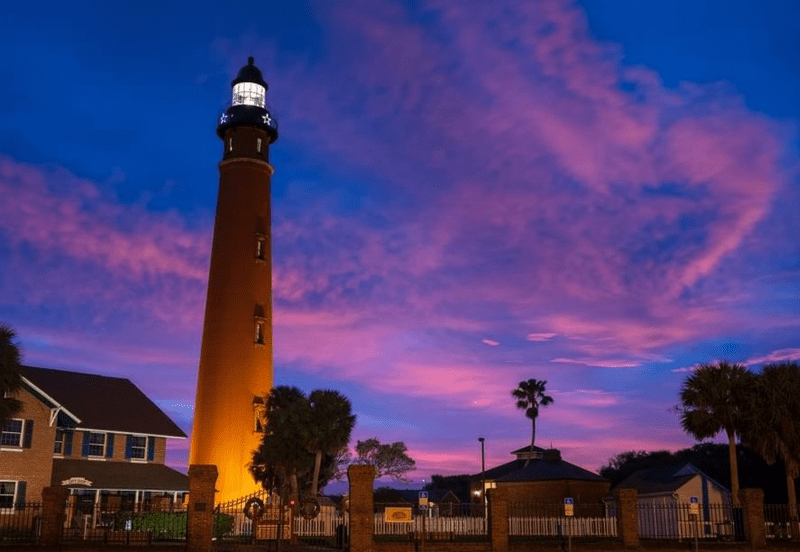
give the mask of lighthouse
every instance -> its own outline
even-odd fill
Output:
[[[242,497],[259,489],[246,467],[259,444],[264,430],[264,406],[261,399],[271,388],[273,380],[272,339],[271,202],[271,178],[274,171],[269,162],[269,146],[277,140],[277,124],[266,106],[267,84],[251,56],[233,81],[231,106],[218,118],[217,135],[222,141],[222,158],[219,164],[219,183],[200,358],[190,456],[190,464],[215,464],[219,470],[216,503]]]

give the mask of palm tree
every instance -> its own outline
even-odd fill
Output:
[[[268,490],[280,490],[282,497],[288,488],[295,504],[299,504],[299,489],[298,478],[310,472],[313,468],[313,456],[307,451],[307,444],[310,438],[311,416],[308,400],[304,393],[296,387],[279,386],[272,389],[266,398],[267,416],[267,423],[259,449],[253,452],[252,460],[248,467],[255,480]]]
[[[800,474],[800,365],[796,362],[782,362],[764,366],[761,373],[756,376],[755,397],[747,417],[747,425],[742,436],[743,442],[762,456],[770,464],[774,464],[779,457],[784,461],[789,505],[794,519],[797,519],[797,500],[794,481]]]
[[[11,396],[7,397],[22,387],[21,370],[21,357],[19,349],[15,341],[16,333],[10,326],[0,323],[0,428],[7,419],[12,417],[21,410],[22,404],[19,400]]]
[[[681,424],[684,430],[699,440],[713,437],[724,430],[728,439],[732,498],[734,503],[738,503],[739,479],[735,437],[742,434],[754,383],[754,375],[742,365],[721,361],[716,364],[700,364],[684,382],[680,394],[680,408]]]
[[[518,388],[511,391],[511,395],[516,399],[516,406],[518,409],[525,410],[526,417],[530,419],[532,423],[531,445],[530,448],[531,454],[534,450],[534,446],[536,433],[536,419],[539,413],[539,408],[549,405],[553,402],[553,397],[544,394],[547,382],[544,380],[528,379],[530,380],[520,382]]]
[[[351,403],[345,396],[335,390],[314,390],[307,399],[310,405],[312,422],[310,439],[308,445],[309,451],[315,454],[315,459],[311,490],[311,497],[316,498],[321,463],[323,455],[334,455],[341,451],[349,443],[352,430],[355,424],[356,417],[351,413]]]

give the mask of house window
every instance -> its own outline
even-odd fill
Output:
[[[2,427],[2,433],[0,433],[0,445],[5,446],[20,447],[22,446],[23,426],[23,420],[19,419],[12,419],[5,422]]]
[[[8,509],[13,508],[16,491],[17,483],[16,481],[0,481],[0,509]]]
[[[87,434],[88,450],[87,455],[91,457],[103,457],[105,453],[106,437],[106,433],[98,433],[92,432]]]
[[[55,438],[54,453],[59,455],[63,454],[64,448],[64,435],[65,433],[63,429],[56,428]]]
[[[147,446],[147,438],[144,436],[129,436],[130,458],[133,459],[140,459],[144,460],[146,458]]]

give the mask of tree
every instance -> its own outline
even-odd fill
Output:
[[[248,467],[255,480],[266,489],[279,491],[284,498],[287,492],[298,505],[301,492],[308,492],[312,498],[316,496],[318,488],[323,486],[331,479],[341,474],[341,464],[347,457],[346,448],[356,419],[352,414],[349,400],[338,392],[329,390],[315,390],[308,397],[297,387],[279,386],[272,389],[266,398],[266,423],[262,440],[257,450],[253,452],[252,460]]]
[[[518,409],[525,410],[526,417],[530,419],[532,423],[531,444],[530,449],[533,453],[536,433],[536,419],[539,414],[539,408],[549,405],[554,401],[552,397],[544,394],[547,382],[544,380],[528,379],[530,380],[520,382],[518,388],[511,391],[511,395],[516,399],[516,406]]]
[[[402,442],[395,442],[391,444],[381,444],[377,438],[371,438],[364,441],[357,441],[355,464],[374,466],[376,471],[376,479],[387,475],[397,481],[407,483],[411,480],[404,475],[416,467],[415,462],[407,453],[407,446]]]
[[[772,466],[778,459],[783,459],[787,489],[787,501],[795,517],[797,516],[797,500],[794,481],[800,474],[800,365],[796,362],[782,362],[764,366],[761,373],[755,377],[754,400],[748,404],[750,408],[745,418],[746,424],[742,437],[744,443],[755,450]]]
[[[262,440],[257,450],[253,452],[252,460],[248,467],[255,480],[268,490],[277,491],[286,499],[287,491],[295,502],[299,504],[299,476],[309,473],[313,470],[314,458],[308,449],[309,435],[309,428],[312,423],[310,406],[304,393],[296,387],[279,386],[272,389],[266,398],[267,421]]]
[[[731,364],[725,361],[721,361],[716,364],[702,364],[684,381],[680,394],[679,412],[683,429],[698,440],[712,438],[722,431],[726,433],[728,440],[731,488],[733,503],[738,503],[739,483],[735,435],[740,434],[745,426],[745,414],[752,396],[751,392],[754,382],[754,376],[742,364]]]
[[[8,419],[12,417],[20,411],[23,403],[11,395],[22,387],[21,370],[21,356],[18,346],[15,341],[16,333],[10,326],[0,323],[0,427]]]
[[[317,497],[317,487],[323,455],[335,455],[347,447],[356,418],[351,412],[351,402],[339,392],[332,390],[315,390],[308,397],[312,421],[309,438],[307,445],[309,449],[315,456],[314,470],[311,487],[311,497]]]

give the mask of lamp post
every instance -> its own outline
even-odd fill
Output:
[[[484,507],[486,503],[486,499],[485,470],[485,439],[482,437],[477,438],[481,444],[481,467],[482,465],[481,478],[482,492]]]

